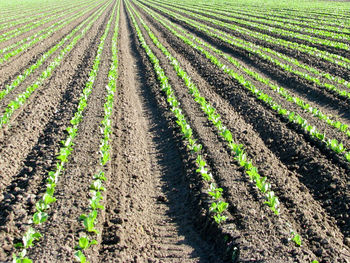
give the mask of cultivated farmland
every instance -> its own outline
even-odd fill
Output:
[[[14,0],[0,2],[0,261],[20,263],[41,262],[350,262],[350,4],[346,2],[324,1],[236,1],[85,0],[67,1]]]

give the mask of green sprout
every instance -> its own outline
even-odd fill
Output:
[[[94,232],[94,233],[98,234],[98,232],[95,228],[95,221],[97,217],[97,210],[92,210],[88,215],[82,214],[79,219],[83,221],[84,228],[85,226],[86,231],[90,232]]]
[[[17,248],[24,248],[26,249],[33,246],[33,242],[36,241],[38,241],[42,235],[38,232],[34,232],[36,231],[31,227],[30,227],[25,234],[22,239],[22,242],[16,243],[15,246]]]
[[[90,186],[91,189],[97,191],[104,191],[105,189],[102,185],[102,181],[103,180],[97,179],[95,180],[94,180],[92,184]]]
[[[289,238],[289,240],[294,241],[297,246],[301,246],[302,242],[301,240],[301,236],[293,230],[291,230],[291,238]]]
[[[223,189],[221,188],[217,188],[215,184],[216,183],[212,183],[211,182],[210,187],[208,194],[214,198],[216,200],[218,200],[222,195]]]
[[[86,257],[82,251],[80,250],[79,250],[75,252],[74,255],[76,260],[81,263],[88,263],[86,259]]]
[[[97,241],[96,240],[92,240],[90,241],[88,237],[84,236],[80,237],[79,241],[79,245],[74,248],[77,250],[84,250],[88,248],[93,245],[97,244]]]
[[[33,222],[36,224],[40,224],[46,222],[48,218],[48,214],[44,212],[40,211],[35,213],[34,212],[33,218]]]
[[[275,195],[273,191],[269,191],[271,192],[268,192],[266,196],[267,200],[266,202],[265,200],[265,202],[276,215],[279,215],[279,201],[277,197]]]

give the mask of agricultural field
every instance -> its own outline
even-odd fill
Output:
[[[16,0],[0,2],[0,262],[28,263],[35,262],[266,262],[350,263],[350,3],[346,1],[332,1],[186,0]]]

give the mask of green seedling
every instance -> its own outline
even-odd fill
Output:
[[[198,155],[196,159],[196,164],[197,162],[198,167],[203,167],[207,164],[206,163],[202,156],[200,155]]]
[[[46,222],[48,218],[48,214],[44,212],[40,211],[35,213],[34,212],[33,218],[33,222],[36,224],[40,224]]]
[[[13,263],[32,263],[32,260],[28,258],[25,258],[26,252],[25,248],[24,250],[21,251],[19,256],[17,258],[17,255],[13,254]]]
[[[84,250],[88,248],[93,245],[96,245],[97,243],[97,241],[96,240],[92,240],[90,241],[88,237],[84,236],[83,236],[81,237],[80,237],[79,241],[79,245],[74,248],[77,250]]]
[[[221,132],[221,134],[227,142],[232,142],[233,140],[231,132],[227,129],[223,129],[225,130]]]
[[[234,158],[239,162],[240,166],[245,167],[247,164],[247,155],[245,153],[241,152],[237,157]]]
[[[255,182],[259,180],[260,178],[260,176],[256,167],[252,167],[251,169],[246,171],[246,172],[249,176],[251,181]]]
[[[53,195],[55,191],[56,184],[54,183],[48,183],[46,186],[46,192],[49,196],[53,196]]]
[[[215,184],[211,182],[210,187],[208,194],[214,198],[216,200],[218,200],[222,195],[223,189],[221,188],[217,188]]]
[[[235,144],[231,142],[229,145],[232,151],[234,152],[235,156],[238,156],[243,153],[243,144]]]
[[[301,236],[293,230],[291,230],[291,238],[289,238],[289,240],[294,241],[297,246],[301,246],[302,242],[301,240]]]
[[[273,191],[271,191],[267,193],[266,198],[267,196],[267,201],[265,201],[265,202],[276,215],[279,215],[279,201],[277,197],[275,195]]]
[[[267,181],[267,177],[258,177],[260,178],[256,180],[256,185],[261,192],[266,193],[271,187],[271,186]]]
[[[105,191],[105,189],[102,185],[102,181],[99,179],[95,179],[97,180],[94,180],[92,184],[90,186],[91,189],[97,191]]]
[[[36,206],[36,208],[38,212],[42,212],[44,211],[49,207],[48,204],[45,203],[44,200],[42,200],[42,199],[38,201],[35,206]]]
[[[94,232],[94,233],[98,234],[98,232],[95,228],[95,223],[97,216],[97,210],[92,210],[88,215],[82,214],[79,219],[83,221],[84,228],[85,226],[86,231],[90,232]]]
[[[68,157],[70,154],[72,150],[70,147],[63,147],[65,148],[61,148],[60,151],[59,156],[58,154],[57,159],[61,160],[63,162],[67,162],[68,158]]]
[[[92,210],[103,209],[104,209],[104,206],[100,204],[100,201],[104,199],[103,198],[101,192],[98,192],[94,190],[91,190],[92,196],[90,200],[90,205],[92,209]]]
[[[217,215],[214,215],[214,219],[217,224],[219,224],[226,221],[227,219],[227,217],[219,214],[215,214]]]
[[[210,173],[208,173],[208,169],[204,167],[200,167],[202,168],[196,170],[196,172],[200,173],[203,179],[204,180],[208,182],[212,180],[212,174]]]
[[[25,234],[22,239],[22,242],[16,243],[15,246],[17,248],[24,248],[26,249],[33,246],[33,242],[36,241],[38,241],[42,235],[38,232],[34,232],[36,231],[31,227],[30,227]]]
[[[94,179],[98,179],[102,181],[106,181],[105,173],[102,171],[98,172],[100,173],[94,175],[93,177]]]
[[[220,214],[227,209],[228,205],[228,203],[221,201],[217,202],[219,203],[213,202],[210,208],[210,211],[216,213]]]
[[[88,263],[86,259],[86,257],[82,251],[80,250],[79,250],[75,252],[74,255],[76,260],[81,263]]]
[[[48,205],[55,202],[56,200],[56,198],[51,195],[50,195],[47,193],[45,193],[42,199],[46,205]]]

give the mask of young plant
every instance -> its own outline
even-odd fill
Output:
[[[48,218],[48,214],[44,212],[40,211],[35,213],[34,212],[33,219],[34,224],[40,224],[46,222]]]
[[[298,246],[301,246],[302,242],[301,240],[301,236],[293,230],[291,230],[291,238],[288,239],[295,242],[294,243]]]
[[[267,177],[261,177],[259,176],[256,181],[256,185],[259,190],[263,193],[266,193],[271,187],[271,186],[267,181]]]
[[[219,224],[225,222],[227,219],[227,217],[220,214],[216,214],[215,216],[214,214],[214,219],[217,224]]]
[[[219,224],[227,220],[227,217],[222,215],[223,212],[227,209],[228,205],[228,203],[221,201],[217,202],[213,202],[210,208],[210,211],[214,213],[215,213],[214,218],[215,221]]]
[[[14,254],[13,255],[13,263],[32,263],[32,260],[28,258],[25,257],[26,253],[26,250],[25,249],[21,251],[19,255],[20,256],[18,256]]]
[[[279,201],[277,197],[275,195],[273,191],[269,191],[266,195],[267,201],[265,201],[265,202],[276,215],[279,215]]]
[[[90,200],[90,206],[92,210],[102,209],[103,211],[104,207],[104,206],[100,204],[100,201],[104,199],[103,198],[101,192],[95,191],[96,190],[91,190],[92,196]]]
[[[102,181],[103,180],[98,179],[94,180],[90,187],[92,190],[99,191],[105,191],[105,187],[104,189]]]
[[[221,188],[217,188],[215,183],[211,183],[210,186],[210,188],[208,194],[214,198],[216,200],[218,200],[222,195],[223,189]]]
[[[92,210],[88,215],[84,214],[81,215],[79,219],[83,221],[84,228],[85,226],[86,231],[91,232],[93,232],[97,234],[99,233],[95,228],[95,223],[97,216],[97,210]]]
[[[76,260],[81,263],[88,263],[88,262],[85,255],[84,254],[81,250],[77,250],[74,254]]]
[[[76,250],[84,250],[88,248],[93,245],[97,244],[97,241],[96,240],[92,240],[90,241],[88,237],[84,236],[80,237],[79,241],[78,246],[75,247]]]
[[[36,231],[31,227],[30,227],[25,234],[22,239],[22,242],[16,243],[15,246],[17,248],[22,248],[26,249],[33,246],[33,242],[36,241],[38,241],[42,235],[38,232],[34,232]]]
[[[100,172],[94,175],[93,178],[97,180],[98,179],[102,181],[106,181],[105,173],[102,171],[100,171]]]

